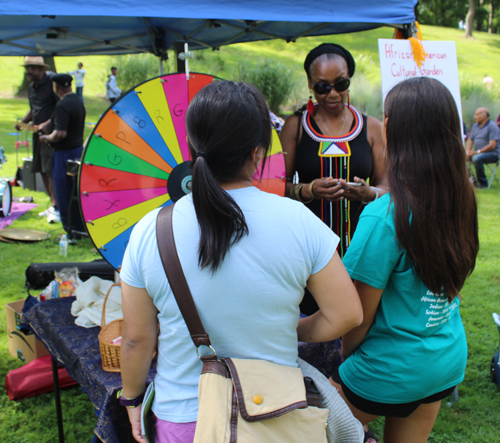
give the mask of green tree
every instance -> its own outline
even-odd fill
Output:
[[[464,20],[467,13],[467,0],[420,0],[418,7],[418,19],[420,23],[431,25],[457,28],[460,21]]]

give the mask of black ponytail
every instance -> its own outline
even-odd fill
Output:
[[[263,168],[271,142],[271,123],[266,102],[260,91],[251,84],[221,81],[208,85],[197,94],[189,106],[186,116],[186,126],[189,145],[193,159],[193,172],[192,189],[193,201],[201,233],[199,247],[199,264],[201,268],[210,267],[213,273],[218,269],[230,248],[249,232],[243,212],[229,194],[219,184],[237,180],[250,157],[253,150],[258,147],[264,150]]]

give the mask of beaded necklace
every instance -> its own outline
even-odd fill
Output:
[[[337,136],[325,135],[313,128],[311,121],[311,116],[306,109],[302,115],[302,121],[303,127],[307,133],[311,138],[319,143],[319,149],[318,154],[321,159],[321,178],[330,177],[341,178],[349,182],[351,149],[349,143],[359,135],[363,128],[363,118],[360,112],[356,108],[351,105],[346,108],[352,112],[354,120],[352,127],[347,134]],[[339,247],[339,253],[342,258],[351,242],[350,231],[351,227],[350,212],[350,201],[346,199],[332,203],[326,200],[321,200],[321,218],[324,223],[341,236],[345,236],[341,240]],[[334,223],[334,212],[336,216],[336,223]]]

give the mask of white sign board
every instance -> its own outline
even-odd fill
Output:
[[[384,101],[388,92],[398,83],[409,78],[426,76],[437,79],[448,88],[455,100],[461,120],[462,122],[462,111],[455,42],[437,41],[422,41],[424,49],[427,54],[427,58],[419,68],[414,60],[411,45],[408,40],[379,39],[379,48],[380,64],[382,83],[382,93]]]

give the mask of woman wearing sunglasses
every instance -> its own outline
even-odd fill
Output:
[[[372,202],[383,193],[382,189],[371,187],[365,182],[369,177],[371,186],[380,186],[384,170],[384,148],[381,123],[375,118],[363,115],[350,103],[349,92],[350,80],[355,72],[355,62],[350,52],[337,44],[323,44],[310,51],[303,64],[307,75],[309,88],[316,101],[315,105],[311,98],[307,105],[288,118],[281,132],[281,141],[284,149],[288,182],[287,191],[291,198],[301,201],[342,239],[337,250],[342,258],[348,247],[364,203]],[[301,305],[301,311],[307,315],[313,314],[318,308],[311,295],[307,292]],[[292,179],[297,171],[300,183],[293,184]],[[349,184],[356,182],[357,186]]]
[[[350,52],[337,44],[322,44],[314,49],[307,55],[304,64],[311,96],[307,105],[287,119],[280,135],[283,148],[286,153],[287,191],[289,196],[303,203],[341,238],[337,251],[342,258],[348,247],[364,203],[373,201],[386,191],[380,185],[384,170],[384,148],[381,123],[375,118],[363,115],[350,103],[349,92],[350,80],[355,72],[355,62]],[[342,362],[340,350],[342,342],[338,339],[327,343],[299,343],[299,356],[319,369],[325,376],[330,377]],[[303,315],[313,315],[319,308],[310,292],[306,289],[300,308]],[[374,441],[372,433],[365,428],[367,441]],[[300,183],[292,184],[294,173],[298,173]],[[365,182],[369,177],[371,185],[378,188],[371,187]],[[355,181],[358,186],[349,185]],[[314,94],[316,105],[312,100]]]

